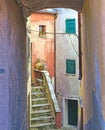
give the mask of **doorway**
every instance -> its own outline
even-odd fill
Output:
[[[79,101],[75,100],[68,99],[68,125],[77,126],[78,122],[78,102]]]
[[[63,126],[65,127],[69,126],[72,127],[70,126],[77,127],[78,125],[78,99],[70,99],[64,98],[63,102],[64,100],[63,113]]]

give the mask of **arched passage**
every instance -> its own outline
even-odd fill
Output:
[[[27,78],[26,69],[26,57],[25,49],[26,51],[25,38],[25,27],[23,17],[20,7],[23,9],[25,18],[33,11],[47,7],[64,7],[71,8],[76,10],[81,11],[83,3],[83,0],[65,0],[59,1],[55,0],[49,1],[51,0],[45,2],[44,0],[37,1],[33,0],[28,1],[18,1],[10,0],[6,1],[2,0],[0,2],[0,41],[0,99],[0,129],[7,130],[27,130],[27,124],[26,112],[27,104],[26,99],[27,94],[26,87]],[[85,108],[86,106],[85,113],[86,113],[85,118],[85,128],[86,130],[90,129],[101,130],[105,129],[105,107],[104,103],[105,103],[104,97],[105,85],[104,81],[105,71],[104,63],[105,59],[105,55],[104,51],[105,47],[104,42],[105,38],[104,37],[105,32],[104,28],[105,18],[104,12],[105,4],[104,0],[98,1],[90,0],[86,0],[83,10],[83,15],[82,19],[84,39],[83,40],[85,43],[85,40],[87,44],[84,43],[85,71],[85,75],[86,77],[84,81],[85,89],[84,87],[86,93],[84,93],[85,97]],[[92,68],[92,71],[89,69]],[[91,105],[91,109],[89,109],[90,107]]]
[[[48,7],[58,7],[69,7],[68,4],[69,6],[70,1],[66,0],[64,5],[64,1],[60,2],[56,1],[28,1],[30,2],[24,1],[17,1],[11,0],[7,1],[1,0],[0,3],[0,11],[1,9],[0,16],[0,44],[0,90],[0,118],[0,129],[7,130],[24,130],[28,129],[27,122],[27,87],[26,89],[27,83],[27,77],[26,68],[27,64],[26,57],[26,36],[25,26],[24,22],[23,15],[21,8],[22,8],[24,12],[24,16],[28,16],[31,12],[32,11],[43,8]],[[81,10],[82,6],[82,2],[77,0],[77,4],[71,0],[71,1],[70,7],[78,10]]]
[[[46,0],[37,0],[39,1],[35,0],[31,0],[29,1],[25,0],[21,0],[20,2],[20,0],[16,0],[16,1],[20,6],[22,9],[24,13],[25,18],[26,17],[29,16],[32,12],[46,8],[70,8],[80,12],[82,11],[83,4],[84,0],[74,0],[76,1],[72,0],[60,0],[62,1],[54,0],[51,1],[49,0],[44,1]]]

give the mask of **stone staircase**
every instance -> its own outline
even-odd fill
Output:
[[[30,130],[48,130],[56,128],[54,116],[54,114],[52,110],[52,108],[49,101],[48,97],[48,93],[46,91],[46,87],[39,85],[40,86],[35,86],[31,87],[31,106],[30,121]]]

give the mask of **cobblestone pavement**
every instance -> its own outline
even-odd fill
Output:
[[[60,129],[42,129],[45,130],[77,130],[77,128],[75,127],[70,127],[66,126],[68,127],[64,127]],[[29,130],[41,130],[41,127],[40,129],[36,129],[34,128]]]
[[[53,130],[77,130],[77,128],[75,127],[64,127],[60,129],[50,129]]]

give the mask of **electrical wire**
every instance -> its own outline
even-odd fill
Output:
[[[49,36],[45,37],[41,37],[37,34],[33,33],[29,34],[36,39],[36,38],[40,38],[51,39],[53,37],[47,37]]]
[[[79,55],[73,44],[71,37],[71,35],[69,35],[69,36],[71,43],[72,46],[74,50],[77,55],[78,57]]]
[[[72,46],[72,47],[74,50],[77,56],[79,56],[79,55],[76,49],[73,44],[73,42],[71,36],[72,35],[76,36],[78,40],[78,35],[77,34],[73,34],[63,33],[56,33],[50,32],[46,32],[46,34],[51,34],[49,35],[54,34],[52,35],[56,34],[56,35],[56,38],[61,38],[65,36],[66,35],[68,35],[70,40],[70,42]],[[35,30],[28,30],[27,28],[27,32],[30,34],[32,34],[30,35],[36,38],[40,37],[35,33],[40,31]],[[47,37],[44,38],[49,39],[51,38],[47,36]],[[57,36],[57,35],[61,35],[59,36]],[[35,35],[37,36],[34,36]]]
[[[64,33],[62,32],[58,33],[50,32],[46,32],[46,34],[52,34],[61,35],[65,35],[69,33]],[[27,30],[29,33],[34,32],[40,32],[37,30],[28,30],[27,28]],[[76,34],[71,34],[77,37],[78,39],[78,35]]]
[[[33,32],[29,35],[33,36],[31,37],[40,38],[39,35]],[[64,34],[63,34],[59,36],[56,36],[57,39],[60,38],[64,37]],[[47,39],[51,39],[53,37],[46,36],[45,38]]]
[[[59,36],[56,36],[56,38],[61,38],[65,36],[63,35]]]

